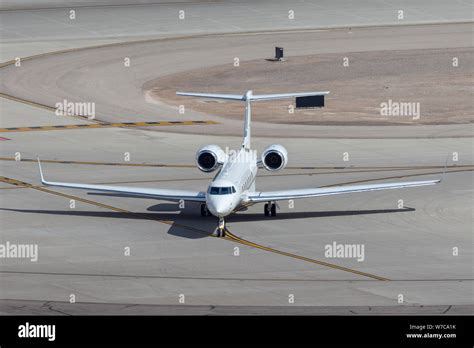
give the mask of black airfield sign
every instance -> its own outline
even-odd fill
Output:
[[[296,97],[296,108],[315,108],[324,107],[324,95],[320,96],[314,96],[300,97]]]

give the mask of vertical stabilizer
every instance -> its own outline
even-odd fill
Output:
[[[200,98],[219,99],[230,100],[245,101],[246,105],[245,110],[245,117],[242,147],[246,149],[250,149],[251,143],[251,101],[265,101],[297,97],[318,96],[323,96],[329,94],[329,91],[317,92],[288,93],[284,94],[276,94],[254,95],[252,91],[250,90],[243,95],[223,94],[200,93],[186,92],[176,92],[177,95],[183,96],[202,97]]]
[[[251,101],[252,95],[253,95],[251,90],[250,90],[246,92],[245,97],[246,106],[245,111],[244,133],[243,138],[242,147],[245,149],[250,149],[251,143]]]

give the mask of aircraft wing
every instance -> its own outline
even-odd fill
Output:
[[[278,94],[273,94],[253,95],[251,96],[251,100],[256,101],[266,101],[270,100],[281,99],[297,97],[318,96],[322,96],[326,95],[330,93],[329,91],[316,91],[314,92],[290,93]]]
[[[414,187],[432,185],[439,183],[442,180],[429,180],[427,181],[399,182],[400,183],[387,183],[363,185],[338,186],[319,188],[298,189],[278,191],[256,192],[249,194],[247,198],[249,202],[264,202],[273,201],[294,199],[314,197],[362,192],[382,190]]]
[[[65,187],[69,188],[89,190],[116,193],[122,193],[142,197],[155,198],[165,200],[177,201],[181,200],[188,201],[205,202],[205,192],[182,190],[165,189],[145,188],[105,185],[72,183],[45,181],[39,159],[38,160],[39,167],[41,178],[41,182],[45,185],[50,186]]]
[[[176,92],[176,95],[181,96],[185,96],[198,97],[214,99],[238,100],[243,101],[241,100],[245,100],[243,95],[225,94],[202,93],[184,92]]]

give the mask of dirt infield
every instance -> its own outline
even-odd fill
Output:
[[[269,93],[330,90],[331,94],[326,99],[326,107],[322,109],[298,109],[290,114],[292,100],[255,103],[253,110],[254,119],[264,122],[331,125],[374,125],[459,124],[473,123],[474,59],[472,47],[451,49],[433,49],[365,52],[346,54],[325,54],[308,56],[290,57],[284,62],[272,62],[265,59],[241,62],[238,68],[231,64],[179,73],[150,81],[143,86],[144,92],[152,98],[171,105],[181,105],[194,110],[227,117],[241,119],[243,104],[178,97],[174,93],[179,90],[224,93],[243,93],[250,88],[256,93]]]

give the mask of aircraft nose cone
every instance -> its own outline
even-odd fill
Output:
[[[216,207],[215,210],[218,215],[221,215],[226,214],[226,209],[225,209],[222,207]]]
[[[212,204],[209,208],[213,214],[214,215],[221,216],[225,216],[229,214],[229,206],[223,202],[218,202],[221,204]]]
[[[232,201],[227,197],[211,197],[211,199],[209,199],[207,203],[208,207],[212,214],[216,216],[223,217],[229,215],[232,210],[232,205],[233,207]]]

